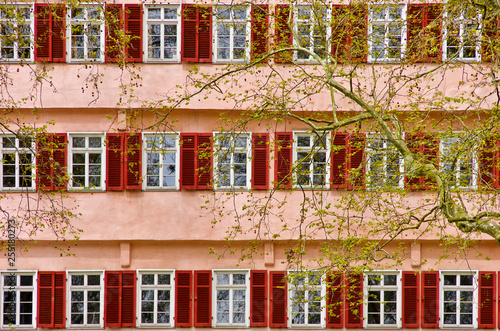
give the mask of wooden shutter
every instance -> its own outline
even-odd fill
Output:
[[[122,5],[110,4],[106,4],[105,13],[106,22],[105,55],[105,62],[117,62],[122,52],[122,44],[120,32],[123,27],[123,20]]]
[[[65,276],[65,272],[46,272],[40,271],[38,274],[38,321],[37,326],[40,328],[61,328],[65,327],[65,285],[66,281]]]
[[[142,19],[143,15],[142,10],[142,4],[125,4],[125,33],[130,39],[125,46],[126,60],[130,62],[142,62],[143,51],[142,48],[143,43],[142,40]]]
[[[186,133],[181,133],[180,138],[181,145],[180,148],[180,161],[181,165],[180,170],[180,181],[181,179],[180,188],[183,189],[196,189],[197,185],[197,167],[196,163],[197,155],[197,133],[190,134]]]
[[[486,187],[492,188],[496,188],[500,187],[499,182],[499,171],[498,166],[499,158],[498,141],[492,137],[488,137],[483,144],[480,149],[479,156],[479,166],[480,184]]]
[[[197,189],[202,190],[212,189],[212,161],[213,157],[212,148],[212,134],[207,133],[205,134],[198,134],[197,149],[197,160],[198,184]]]
[[[351,20],[349,8],[351,6],[343,5],[338,5],[334,4],[336,5],[332,5],[332,18],[331,49],[331,53],[334,58],[340,63],[345,62],[348,58],[349,54],[348,49],[351,42],[351,28],[350,24]]]
[[[283,271],[270,271],[270,292],[271,290],[270,299],[270,322],[268,326],[278,328],[287,328],[287,298],[286,273]]]
[[[428,271],[426,272],[422,272],[421,278],[422,282],[422,287],[421,302],[422,306],[421,313],[422,320],[421,327],[424,328],[437,328],[439,319],[439,275],[437,271]]]
[[[436,137],[432,135],[407,133],[406,138],[406,142],[410,150],[414,155],[415,159],[423,158],[425,162],[430,162],[437,166],[438,157],[439,143]],[[431,178],[424,176],[418,176],[420,177],[406,178],[406,184],[408,189],[432,189],[436,188],[436,182]]]
[[[403,328],[419,328],[419,273],[412,271],[403,271],[402,274],[402,322]]]
[[[364,188],[365,176],[365,164],[364,160],[365,140],[365,135],[361,133],[349,135],[348,146],[348,155],[347,157],[348,163],[347,167],[348,171],[347,177],[348,181],[348,189],[359,188]]]
[[[269,135],[266,133],[254,133],[252,136],[252,189],[268,189],[269,177]]]
[[[52,140],[52,135],[41,135],[37,137],[37,156],[36,160],[37,164],[37,173],[36,171],[37,179],[37,187],[40,189],[49,190],[53,190],[52,175],[53,171],[52,154],[51,148]]]
[[[496,272],[479,272],[479,291],[478,324],[478,328],[495,328],[496,326],[496,282]]]
[[[347,276],[349,278],[346,280],[345,305],[346,315],[345,328],[361,328],[363,324],[363,274],[352,274]]]
[[[333,149],[331,159],[331,188],[345,188],[346,180],[347,147],[348,135],[343,133],[337,132],[333,133],[332,142]]]
[[[368,11],[366,5],[354,5],[349,9],[353,12],[349,14],[352,19],[352,23],[350,21],[351,29],[350,35],[351,34],[349,46],[350,60],[356,63],[363,62],[367,61],[368,50],[367,29]]]
[[[118,271],[116,272],[106,271],[105,278],[105,327],[131,327],[135,326],[135,284],[136,276],[134,271]]]
[[[194,271],[194,327],[210,327],[212,318],[211,313],[211,295],[212,273],[211,271]]]
[[[326,328],[343,328],[343,319],[344,315],[343,313],[344,307],[343,284],[344,278],[341,273],[336,272],[332,274],[328,274],[327,279],[326,314]]]
[[[263,327],[267,326],[267,270],[259,271],[255,270],[251,270],[250,277],[250,327]]]
[[[441,34],[442,26],[440,18],[443,8],[442,4],[409,4],[407,11],[407,22],[408,26],[407,35],[407,59],[411,61],[428,62],[437,62],[441,61],[441,53],[442,47]]]
[[[499,53],[498,47],[500,36],[499,30],[500,24],[500,19],[495,15],[488,15],[487,19],[483,21],[482,36],[481,34],[482,39],[481,43],[482,49],[482,61],[492,61],[494,57],[497,58]]]
[[[212,62],[212,52],[211,48],[212,42],[212,26],[211,7],[207,6],[182,4],[182,52],[181,60],[187,62]]]
[[[251,32],[251,56],[252,60],[259,59],[267,53],[268,27],[268,17],[269,5],[259,5],[253,4],[251,8],[252,29]]]
[[[276,135],[275,152],[276,150],[275,163],[275,179],[277,188],[292,188],[291,168],[292,170],[292,133],[286,132],[277,132]]]
[[[65,46],[66,42],[65,35],[66,10],[64,5],[58,5],[39,4],[35,4],[35,61],[60,62],[64,62],[66,57],[65,50]]]
[[[192,299],[191,301],[192,293],[192,271],[176,271],[176,275],[175,286],[176,290],[175,292],[176,296],[175,317],[175,327],[192,327]]]
[[[67,163],[67,134],[47,134],[45,135],[41,135],[37,140],[37,148],[38,152],[37,157],[37,187],[49,191],[66,189],[67,181],[66,171]]]
[[[107,140],[106,147],[106,163],[107,167],[106,172],[106,190],[123,190],[124,188],[123,172],[124,166],[123,167],[124,147],[124,135],[120,134],[108,133],[106,139]]]
[[[142,177],[141,171],[142,147],[142,138],[140,133],[131,133],[125,134],[124,141],[125,150],[124,153],[124,177],[125,181],[124,186],[125,189],[134,190],[141,189]]]
[[[53,176],[54,190],[65,190],[67,186],[67,145],[68,141],[67,138],[67,134],[53,134],[53,163],[54,161],[53,170]]]
[[[293,36],[291,31],[288,26],[287,22],[291,16],[291,9],[290,5],[282,4],[277,4],[276,7],[275,25],[276,29],[275,30],[276,44],[278,50],[284,48],[290,47],[293,43]],[[292,51],[285,51],[277,54],[275,58],[275,63],[288,63],[292,62]]]

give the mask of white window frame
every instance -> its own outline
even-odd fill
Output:
[[[467,186],[456,186],[452,184],[451,186],[457,189],[477,189],[478,169],[478,160],[477,151],[472,148],[470,158],[471,156],[471,167],[470,180],[471,184]],[[445,162],[445,151],[446,153],[445,141],[450,140],[455,140],[455,143],[460,143],[461,133],[459,132],[453,132],[451,136],[447,135],[440,138],[439,150],[440,158],[440,169],[444,170],[446,169]],[[460,169],[462,162],[461,160],[457,160],[456,166],[452,176],[453,176],[456,182],[460,183],[462,173]]]
[[[104,326],[104,307],[105,303],[104,292],[105,285],[104,280],[104,271],[102,270],[87,271],[79,270],[68,270],[66,273],[67,284],[66,311],[66,328],[76,329],[103,328]],[[90,289],[94,291],[98,290],[100,294],[99,299],[100,297],[99,324],[93,324],[86,323],[80,324],[72,324],[71,316],[72,314],[71,305],[72,291],[84,291],[84,309],[83,313],[84,317],[84,322],[87,322],[88,316],[87,307],[87,302],[88,298],[87,294]],[[84,285],[72,285],[72,275],[84,275]],[[100,280],[100,285],[88,285],[87,283],[89,275],[98,275]]]
[[[67,52],[67,63],[78,63],[93,62],[100,63],[104,62],[105,55],[105,33],[104,10],[104,5],[98,4],[85,4],[73,7],[69,6],[67,9],[66,46]],[[77,26],[82,24],[84,28],[83,40],[84,39],[83,45],[84,53],[83,58],[73,58],[73,50],[72,46],[73,32],[73,26]],[[89,35],[85,32],[89,26],[95,26],[95,25],[99,26],[99,42],[97,43],[99,47],[99,57],[93,57],[89,56]],[[84,18],[71,18],[74,9],[84,9]],[[93,8],[97,8],[100,14],[98,18],[89,18],[89,9]]]
[[[152,270],[146,269],[139,269],[137,272],[137,317],[136,326],[143,328],[171,328],[175,327],[175,287],[175,270],[160,270],[156,269]],[[158,313],[158,290],[166,290],[170,291],[170,318],[168,323],[157,323]],[[153,312],[155,323],[142,323],[142,290],[153,290],[154,292],[153,305],[154,303],[154,310]],[[170,285],[158,285],[158,274],[168,274],[170,277]],[[148,275],[154,275],[154,284],[142,284],[142,277],[147,274]]]
[[[366,272],[364,275],[364,296],[363,305],[364,315],[363,324],[365,328],[376,328],[380,329],[395,328],[402,328],[402,290],[401,271],[397,270],[395,271],[380,271]],[[381,294],[386,291],[396,291],[396,324],[382,323],[382,319],[384,318],[385,308],[386,303]],[[379,303],[380,307],[380,324],[369,324],[369,304],[376,304]],[[388,285],[382,284],[385,280],[384,276],[396,276],[396,285]],[[374,301],[370,301],[370,291],[380,291],[380,301]],[[370,276],[380,277],[381,285],[369,285],[369,278]]]
[[[68,189],[79,191],[104,191],[106,188],[105,184],[106,174],[106,154],[105,137],[104,133],[76,133],[70,132],[68,135],[68,173],[70,177],[68,184]],[[78,152],[85,153],[85,185],[84,187],[73,185],[73,152]],[[101,165],[100,186],[89,187],[89,153],[94,152],[93,154],[101,153]],[[88,147],[82,148],[73,146],[73,137],[84,137],[87,146],[88,138],[93,137],[97,137],[101,139],[101,148],[92,148]]]
[[[367,60],[371,63],[378,62],[399,62],[404,58],[406,50],[407,38],[407,3],[385,3],[383,4],[372,4],[369,6],[368,23],[368,56]],[[389,27],[393,24],[401,24],[400,38],[401,41],[399,46],[400,56],[398,57],[389,57],[387,54],[391,48],[399,48],[397,47],[390,47],[390,40]],[[384,28],[384,38],[383,42],[384,46],[382,52],[384,52],[384,56],[376,56],[375,51],[374,36],[374,25],[382,25]],[[401,7],[401,17],[398,19],[390,19],[390,7],[397,7]],[[374,13],[374,7],[384,7],[384,18],[376,19]]]
[[[226,189],[236,189],[247,190],[251,188],[252,162],[252,133],[245,133],[237,134],[216,132],[214,135],[214,150],[213,155],[214,161],[214,188],[223,190]],[[235,163],[234,154],[237,153],[246,153],[246,180],[244,186],[235,186]],[[229,176],[230,186],[225,186],[219,185],[220,174],[219,169],[220,158],[219,153],[230,158]],[[242,147],[234,146],[234,140],[241,137],[246,137],[246,146]],[[231,146],[227,148],[220,146],[221,140],[226,138],[229,139]]]
[[[440,316],[439,321],[439,327],[447,329],[449,328],[476,329],[478,328],[478,320],[477,322],[478,314],[478,271],[460,271],[450,270],[448,271],[440,271],[439,312]],[[444,294],[445,290],[454,291],[473,291],[472,312],[472,324],[465,324],[461,325],[460,323],[452,324],[445,324],[444,318],[445,300],[445,296]],[[446,275],[454,275],[458,276],[465,275],[473,275],[473,280],[472,285],[445,285],[445,279],[444,279]],[[457,307],[457,314],[460,315],[460,307]],[[458,306],[462,300],[457,300],[457,304]]]
[[[36,164],[35,141],[32,136],[28,136],[31,140],[31,147],[24,147],[20,146],[20,141],[19,136],[9,135],[0,135],[0,159],[5,160],[4,154],[14,154],[14,166],[15,172],[14,179],[16,184],[12,187],[8,187],[4,186],[4,168],[7,164],[3,162],[0,165],[0,191],[34,191],[36,188],[35,177],[36,179]],[[24,187],[20,185],[22,177],[21,170],[21,158],[20,156],[26,154],[31,154],[31,163],[30,167],[31,173],[30,177],[31,187]],[[14,143],[15,147],[3,147],[4,139],[14,139]]]
[[[300,46],[299,33],[299,27],[310,24],[308,40],[308,47],[304,47],[317,54],[315,51],[314,41],[315,37],[315,26],[324,25],[325,33],[324,41],[325,43],[325,56],[321,58],[327,60],[331,51],[331,17],[331,5],[318,5],[314,6],[308,5],[297,5],[293,7],[293,23],[294,35],[293,42],[295,46]],[[299,58],[299,51],[294,51],[294,60],[300,63],[316,63],[316,59],[307,53],[304,53],[308,58]],[[315,14],[314,9],[320,6],[326,10],[324,21],[318,23]],[[309,14],[307,19],[300,19],[299,10],[309,8],[310,8]]]
[[[451,16],[449,12],[445,11],[443,15],[445,24],[444,25],[444,33],[442,46],[443,48],[442,54],[443,58],[443,61],[454,60],[464,62],[481,62],[481,42],[482,20],[482,15],[480,11],[477,11],[477,15],[475,19],[471,18],[464,18],[464,10],[460,10],[460,17],[449,17]],[[459,35],[458,36],[459,40],[458,51],[458,56],[454,57],[448,58],[448,26],[451,21],[458,24]],[[464,36],[468,30],[466,26],[469,24],[476,26],[475,31],[476,42],[475,45],[475,57],[464,57]]]
[[[17,12],[17,8],[25,8],[29,9],[29,18],[25,21],[20,23],[27,23],[21,25],[28,25],[30,29],[28,37],[29,37],[29,58],[23,58],[19,57],[19,47],[20,49],[19,41],[13,41],[13,58],[6,58],[2,56],[3,52],[3,44],[4,38],[7,39],[10,35],[7,36],[3,34],[3,30],[1,25],[5,23],[10,23],[13,29],[18,29],[19,24],[20,22],[17,19],[11,20],[8,18],[3,19],[2,15],[4,14],[0,13],[0,34],[3,38],[0,38],[0,60],[7,62],[34,62],[34,36],[35,38],[34,29],[34,8],[33,4],[26,3],[28,4],[6,4],[2,5],[2,8],[11,8]]]
[[[180,138],[178,134],[170,133],[143,133],[143,154],[142,171],[144,178],[142,182],[143,190],[179,190],[180,162],[180,153],[179,142]],[[174,185],[170,186],[163,186],[163,176],[166,169],[160,163],[158,170],[159,182],[159,186],[148,186],[148,168],[149,164],[148,155],[152,153],[160,153],[160,160],[162,159],[162,155],[175,153],[175,170]],[[156,149],[154,146],[150,147],[148,145],[148,138],[154,138],[161,139],[165,137],[174,139],[175,147],[160,147]]]
[[[318,189],[329,189],[330,185],[331,151],[331,135],[325,132],[326,144],[326,148],[314,149],[314,138],[317,137],[317,134],[304,131],[293,132],[293,184],[295,188]],[[298,154],[303,152],[325,153],[325,165],[324,184],[320,185],[314,185],[314,166],[315,162],[310,162],[308,173],[310,185],[299,184],[298,171],[301,171],[302,162],[300,162]],[[313,139],[309,141],[311,142],[313,146],[308,147],[298,146],[299,137],[305,137],[307,136]]]
[[[288,324],[288,328],[298,329],[311,329],[326,328],[326,278],[323,272],[316,271],[288,271],[288,295],[287,304]],[[319,310],[320,320],[320,324],[310,324],[308,315],[311,302],[309,299],[309,290],[320,290],[320,305]],[[292,310],[295,305],[294,300],[294,291],[304,291],[304,300],[299,300],[299,303],[304,304],[304,324],[295,324],[293,320],[295,315],[298,315]],[[321,284],[317,285],[309,285],[309,278],[313,275],[321,277]],[[304,277],[303,284],[297,284],[299,278]],[[292,276],[295,272],[298,276]]]
[[[37,288],[38,278],[37,280],[38,273],[35,271],[2,271],[0,274],[1,279],[0,282],[2,291],[2,295],[0,297],[0,329],[35,329],[37,324],[37,312],[38,308],[37,301],[38,297]],[[20,324],[20,292],[31,292],[32,294],[32,324]],[[16,291],[15,314],[16,323],[12,324],[4,324],[4,302],[5,298],[4,293],[7,291]],[[20,276],[32,276],[33,281],[31,286],[20,286]],[[5,285],[5,276],[16,275],[16,286],[11,286]]]
[[[146,4],[144,8],[143,18],[144,22],[143,27],[143,36],[144,62],[164,62],[179,63],[181,59],[181,5],[168,5]],[[165,30],[165,26],[172,26],[176,25],[176,45],[175,56],[172,58],[166,58],[164,52]],[[149,27],[152,25],[160,25],[160,53],[162,54],[160,58],[155,58],[150,56],[150,31]],[[174,9],[177,15],[176,19],[165,19],[165,9]],[[158,19],[154,18],[149,18],[149,12],[151,9],[160,10],[161,18]]]
[[[250,6],[246,5],[238,5],[234,4],[226,5],[222,4],[213,7],[213,34],[212,41],[213,45],[212,50],[212,58],[214,63],[238,63],[247,62],[250,58],[250,47],[251,25],[251,15]],[[219,57],[219,24],[229,24],[230,29],[229,36],[229,58],[225,59]],[[241,25],[245,24],[245,50],[242,58],[234,58],[234,52],[235,44],[234,42],[235,32],[234,25],[236,24]],[[244,7],[246,11],[246,20],[238,20],[233,18],[233,8],[240,8]],[[220,18],[217,13],[218,10],[225,7],[229,8],[231,13],[231,18],[223,19]]]
[[[366,169],[367,189],[379,189],[404,188],[404,161],[402,157],[399,153],[394,147],[390,147],[390,142],[382,136],[378,134],[367,134],[366,145],[367,162]],[[375,141],[382,142],[383,146],[382,159],[383,157],[382,166],[382,180],[377,180],[375,181],[381,184],[375,186],[372,181],[373,172],[371,171],[372,165],[373,160],[372,159],[377,153],[376,149],[372,146]],[[399,178],[396,185],[389,185],[388,167],[388,163],[387,159],[389,152],[394,148],[394,152],[399,154]]]
[[[235,328],[233,327],[245,328],[250,326],[250,271],[247,269],[238,269],[234,270],[212,270],[213,285],[212,306],[212,327],[222,327]],[[217,319],[217,290],[229,290],[229,311],[230,323],[219,323]],[[245,312],[244,323],[236,323],[232,322],[233,316],[233,290],[245,290]],[[230,274],[230,283],[233,279],[232,274],[245,274],[245,285],[217,285],[217,274]]]

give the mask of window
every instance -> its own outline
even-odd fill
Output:
[[[294,15],[295,19],[294,26],[296,30],[297,40],[294,40],[295,45],[302,47],[319,56],[324,59],[327,57],[328,51],[328,46],[330,38],[331,30],[329,22],[330,20],[330,10],[328,6],[296,6]],[[314,61],[314,57],[310,54],[303,51],[296,51],[296,59],[299,61]]]
[[[2,136],[0,139],[0,150],[2,163],[0,169],[1,177],[0,175],[1,186],[2,190],[7,190],[34,189],[34,159],[33,155],[34,145],[31,137],[26,137]]]
[[[19,273],[17,272],[1,272],[2,293],[1,300],[2,316],[0,326],[2,329],[9,328],[35,328],[35,324],[36,320],[35,316],[36,306],[35,283],[36,279],[34,272]]]
[[[365,275],[365,298],[364,302],[366,315],[364,322],[366,327],[401,327],[401,284],[399,272],[385,272],[383,273],[372,273]]]
[[[181,29],[180,20],[180,6],[145,6],[144,16],[146,21],[145,30],[146,35],[144,48],[146,49],[146,61],[150,62],[157,61],[167,61],[178,62],[180,59],[180,33]]]
[[[215,168],[215,180],[216,188],[235,188],[246,189],[250,188],[250,171],[251,167],[250,156],[250,149],[251,145],[250,135],[238,135],[222,134],[220,135],[216,135]]]
[[[389,61],[397,61],[404,57],[406,41],[406,5],[371,5],[369,15],[369,49],[368,62]]]
[[[69,295],[67,311],[70,316],[67,321],[68,327],[103,327],[103,285],[104,281],[102,272],[78,272],[68,272],[69,286]]]
[[[440,327],[477,327],[477,303],[478,301],[476,289],[478,285],[476,272],[441,272],[441,286],[440,315]]]
[[[68,54],[68,62],[84,62],[93,61],[102,62],[104,59],[104,29],[103,6],[87,5],[68,8],[67,44]]]
[[[441,169],[447,174],[447,178],[455,188],[475,188],[477,179],[477,163],[475,150],[471,145],[462,139],[459,134],[452,134],[454,135],[442,137],[440,142],[441,160]]]
[[[468,9],[459,9],[455,12],[445,12],[445,36],[443,45],[444,49],[443,54],[444,60],[481,61],[480,48],[480,37],[481,26],[480,28],[481,15],[475,7],[472,6]]]
[[[34,25],[33,14],[33,6],[22,6],[4,5],[0,7],[0,39],[1,59],[5,61],[19,61],[23,60],[28,61],[32,61],[34,57],[33,38]]]
[[[214,56],[215,62],[226,61],[243,61],[249,58],[250,21],[249,6],[215,6],[214,43]]]
[[[229,326],[244,327],[249,327],[249,310],[250,306],[249,301],[249,271],[214,271],[215,293],[213,306],[214,312],[213,327]]]
[[[139,293],[138,297],[140,298],[139,313],[138,326],[160,326],[164,327],[173,326],[174,300],[174,279],[172,271],[139,271]]]
[[[367,142],[367,153],[368,157],[367,168],[367,182],[369,188],[392,188],[403,187],[404,183],[404,179],[402,175],[403,169],[403,160],[400,154],[390,142],[382,138],[373,135],[368,137]]]
[[[289,322],[289,327],[325,327],[325,319],[326,309],[325,297],[326,289],[323,275],[317,272],[301,273],[292,272],[289,276],[289,298],[288,302]]]
[[[69,146],[70,156],[69,161],[70,187],[74,189],[82,188],[91,189],[104,189],[104,157],[103,134],[88,135],[70,134]]]
[[[147,134],[144,136],[145,142],[145,154],[144,173],[146,173],[146,179],[144,182],[144,189],[178,189],[179,173],[177,166],[179,163],[179,157],[178,146],[179,138],[175,135]]]
[[[297,187],[310,188],[314,187],[316,188],[327,187],[330,174],[329,164],[330,142],[330,136],[327,134],[294,133],[294,145],[295,175],[294,182]]]

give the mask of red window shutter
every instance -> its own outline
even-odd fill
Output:
[[[141,169],[142,149],[142,138],[140,133],[132,133],[128,134],[125,134],[125,139],[124,166],[125,184],[124,188],[130,190],[136,190],[141,189],[142,179]]]
[[[442,58],[442,20],[441,18],[443,10],[443,4],[426,4],[424,8],[424,17],[422,27],[423,35],[425,39],[425,43],[420,43],[423,45],[422,50],[421,57],[423,57],[423,61],[430,62],[440,62]]]
[[[124,142],[124,134],[107,133],[106,156],[107,167],[106,172],[106,190],[123,190],[124,188],[123,172]]]
[[[433,135],[423,135],[422,139],[421,148],[423,154],[426,161],[433,163],[438,168],[438,162],[439,142],[437,138]],[[437,187],[437,183],[434,179],[423,176],[422,179],[422,187],[427,190],[431,189],[435,189]]]
[[[211,47],[212,43],[211,12],[211,7],[206,6],[182,4],[182,53],[181,60],[187,62],[212,62],[212,54]]]
[[[181,165],[180,170],[180,176],[181,180],[180,187],[182,189],[196,189],[197,185],[197,175],[196,171],[197,167],[196,163],[197,155],[196,156],[197,150],[197,134],[181,133],[180,138],[181,145],[180,148],[180,161]]]
[[[421,135],[413,133],[406,133],[405,138],[406,143],[409,149],[414,155],[415,161],[422,155],[419,155],[421,151],[421,147],[420,142]],[[421,188],[423,178],[419,177],[415,177],[409,178],[410,177],[405,177],[406,188],[413,190]],[[417,6],[420,7],[422,6]]]
[[[348,135],[343,133],[335,132],[332,138],[332,144],[331,171],[331,188],[345,188],[347,153],[347,147]]]
[[[327,311],[326,324],[327,328],[343,328],[343,319],[344,315],[343,313],[344,307],[343,284],[344,281],[342,273],[335,272],[332,274],[328,274],[327,279],[327,294],[326,298],[327,302],[326,313]]]
[[[361,133],[357,133],[359,134],[350,135],[348,139],[348,167],[347,165],[348,173],[348,189],[359,188],[364,188],[365,182],[365,164],[364,160],[365,140],[365,135]]]
[[[35,61],[61,62],[65,62],[65,45],[66,41],[65,36],[65,31],[66,11],[64,5],[35,4]]]
[[[67,134],[54,134],[52,138],[53,140],[53,163],[54,161],[53,170],[53,176],[54,190],[62,190],[66,189],[67,185]]]
[[[38,327],[51,328],[63,328],[65,325],[65,272],[46,272],[40,271],[38,275]]]
[[[52,174],[53,172],[52,151],[52,135],[48,134],[37,136],[37,160],[36,158],[37,166],[37,186],[39,189],[48,190],[48,191],[53,190]]]
[[[293,37],[292,33],[287,24],[291,14],[291,10],[289,5],[283,4],[277,4],[276,7],[275,25],[276,27],[275,33],[277,45],[277,49],[287,48],[293,45]],[[292,51],[284,51],[276,55],[275,60],[276,63],[288,63],[292,62]]]
[[[349,277],[346,281],[345,303],[346,315],[345,328],[361,328],[363,325],[363,275],[359,274],[352,274],[345,277]]]
[[[266,133],[254,133],[252,137],[252,189],[268,189],[268,184],[269,180],[268,176],[269,172],[269,135]]]
[[[419,273],[411,271],[403,271],[402,276],[402,290],[403,288],[402,297],[402,320],[403,328],[418,328],[419,326]]]
[[[286,272],[282,271],[270,271],[270,287],[271,292],[270,313],[270,321],[269,326],[276,328],[287,328],[287,293]]]
[[[267,326],[267,271],[263,271],[251,270],[250,277],[250,325],[252,327],[263,327]]]
[[[368,42],[367,38],[368,14],[367,5],[353,5],[350,9],[352,11],[350,14],[352,21],[350,22],[351,28],[350,32],[351,36],[349,47],[350,59],[353,62],[366,62],[368,53]]]
[[[135,283],[136,277],[134,271],[120,271],[116,272],[106,271],[105,278],[105,327],[131,327],[135,326]]]
[[[176,301],[175,326],[178,327],[192,327],[192,308],[191,310],[192,305],[191,301],[192,291],[192,271],[176,271],[176,278],[175,282],[176,290],[175,292],[176,296]]]
[[[498,50],[495,50],[496,45],[498,45],[500,34],[498,30],[500,26],[500,19],[495,15],[487,15],[487,19],[483,20],[482,39],[481,43],[482,49],[482,61],[492,61],[494,55],[498,56]]]
[[[142,40],[142,19],[143,15],[142,10],[142,4],[125,4],[125,29],[126,33],[130,38],[130,40],[126,46],[126,56],[127,61],[132,62],[142,62],[143,51],[142,48],[143,43]]]
[[[251,36],[251,56],[252,60],[259,59],[267,53],[268,22],[269,5],[257,5],[253,4],[251,8],[252,25]]]
[[[112,4],[106,4],[105,14],[106,22],[105,57],[105,62],[117,62],[122,52],[121,45],[122,44],[121,39],[120,32],[122,29],[123,22],[122,5]]]
[[[497,166],[499,161],[498,141],[492,137],[488,137],[485,141],[481,147],[479,155],[479,170],[481,185],[492,188],[499,188],[499,170]]]
[[[136,323],[135,294],[136,294],[136,275],[135,271],[121,271],[121,326],[124,327],[135,327]]]
[[[479,287],[478,328],[496,328],[496,295],[495,291],[496,281],[496,272],[479,272]]]
[[[291,188],[292,184],[291,176],[292,162],[292,133],[286,132],[276,132],[276,141],[275,148],[276,152],[275,161],[275,175],[276,187],[281,188]]]
[[[421,328],[437,328],[439,319],[439,273],[436,271],[428,271],[426,272],[422,272],[421,278],[422,282],[422,289],[421,300],[422,306],[421,315],[422,319]]]
[[[198,172],[197,176],[198,184],[197,189],[202,190],[212,189],[212,134],[207,133],[205,134],[198,134],[197,145],[197,172]]]
[[[212,62],[212,7],[208,6],[202,6],[198,8],[199,21],[198,32],[198,43],[199,47],[198,52],[198,58],[199,62]]]
[[[66,169],[67,151],[67,134],[45,134],[37,138],[37,147],[38,151],[37,160],[37,184],[38,188],[50,191],[53,190],[62,190],[66,189],[67,179]]]
[[[210,327],[212,318],[211,313],[211,295],[212,271],[194,271],[194,315],[194,327]]]
[[[352,41],[351,28],[349,22],[351,21],[350,10],[351,6],[343,5],[332,5],[332,20],[331,53],[334,58],[339,62],[345,62],[349,55],[349,47]]]

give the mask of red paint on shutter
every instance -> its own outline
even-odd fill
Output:
[[[266,133],[254,133],[252,137],[252,189],[268,189],[269,177],[269,135]]]
[[[142,138],[140,133],[130,133],[125,135],[124,169],[125,181],[125,189],[132,190],[136,190],[141,189],[142,177],[141,173],[142,145]]]
[[[437,271],[428,271],[426,272],[422,272],[421,278],[422,280],[422,285],[421,304],[422,302],[421,316],[422,320],[421,325],[422,328],[437,328],[439,319],[439,275]]]
[[[194,327],[210,327],[212,318],[211,313],[211,295],[212,271],[194,271],[194,315]]]
[[[178,327],[192,327],[192,303],[191,299],[192,295],[192,271],[176,271],[176,279],[175,283],[176,289],[176,301],[175,326]]]
[[[496,280],[496,272],[486,272],[482,271],[484,272],[479,272],[479,301],[478,314],[478,328],[495,328],[496,324]]]
[[[270,306],[270,322],[268,326],[278,328],[287,328],[287,298],[286,273],[283,271],[270,271],[270,289],[271,293],[270,298],[271,299]]]
[[[212,148],[212,134],[207,133],[205,134],[198,134],[197,147],[197,160],[198,184],[197,189],[202,190],[207,190],[212,188],[212,161],[213,157]]]
[[[199,47],[198,52],[198,61],[203,63],[204,62],[211,63],[212,61],[212,7],[208,6],[202,6],[198,8],[199,25],[198,26],[198,43]]]
[[[143,51],[142,48],[143,43],[142,40],[142,19],[143,15],[142,10],[142,4],[125,4],[125,29],[126,35],[130,37],[130,40],[126,46],[126,57],[127,61],[132,62],[142,62]]]
[[[359,274],[350,274],[346,280],[345,305],[346,315],[345,328],[361,328],[363,324],[363,275]]]
[[[263,327],[267,326],[267,271],[262,271],[252,270],[250,274],[250,327]]]
[[[403,328],[418,328],[419,326],[419,273],[411,271],[403,271],[402,276],[402,290],[403,288],[402,297],[402,322]]]
[[[268,19],[269,5],[257,5],[253,4],[251,8],[252,29],[251,32],[251,56],[252,60],[258,59],[265,55],[267,52],[268,26]]]
[[[197,175],[196,171],[197,167],[197,163],[196,161],[197,157],[196,152],[197,154],[197,134],[181,133],[180,138],[180,165],[181,163],[180,172],[180,181],[181,179],[180,188],[183,189],[196,189],[197,185]]]
[[[121,274],[121,327],[135,327],[136,321],[135,297],[136,295],[136,273],[133,271],[122,271]]]
[[[365,151],[365,135],[361,133],[357,133],[359,134],[350,135],[348,139],[348,154],[347,159],[348,163],[347,167],[348,171],[347,178],[348,176],[348,189],[359,188],[364,188],[365,182],[364,176],[365,174],[364,149]]]
[[[290,47],[293,43],[293,36],[291,31],[288,26],[287,22],[288,22],[290,18],[291,25],[293,21],[291,17],[291,10],[289,5],[283,4],[276,5],[275,27],[276,25],[275,34],[277,45],[277,50],[284,48]],[[276,63],[288,63],[292,62],[292,51],[285,51],[276,55],[275,60]]]
[[[107,133],[106,154],[106,160],[107,164],[106,175],[106,190],[123,190],[124,186],[123,174],[124,140],[124,134]]]
[[[105,278],[105,313],[104,318],[106,327],[131,327],[135,326],[135,284],[136,276],[134,271],[118,271],[116,272],[106,271]]]
[[[331,169],[331,188],[345,188],[346,180],[346,173],[347,151],[347,147],[348,135],[343,133],[335,132],[332,138],[332,146]]]
[[[54,275],[54,327],[59,328],[64,328],[66,323],[65,306],[66,288],[65,290],[66,282],[66,272],[55,272]]]
[[[51,53],[52,62],[65,62],[66,58],[66,35],[65,37],[66,29],[66,8],[64,4],[56,5],[54,12],[52,16],[52,55]]]
[[[65,62],[65,29],[66,13],[64,5],[35,4],[35,60],[39,61],[58,62]]]
[[[292,133],[286,132],[277,132],[276,135],[275,152],[276,150],[275,163],[275,179],[277,188],[291,188],[292,184],[291,174],[292,162]]]
[[[327,286],[326,307],[327,311],[326,324],[327,328],[343,328],[344,306],[343,286],[344,278],[342,274],[337,272],[332,273],[334,274],[328,274],[327,279]]]
[[[51,328],[61,328],[65,326],[64,306],[65,306],[65,272],[46,272],[40,271],[38,275],[38,327]]]
[[[106,21],[105,56],[105,62],[117,62],[121,55],[122,51],[122,42],[121,38],[120,33],[123,27],[123,20],[122,5],[110,4],[106,4],[105,15]]]
[[[211,13],[211,7],[206,6],[182,4],[182,53],[181,60],[187,62],[212,62],[212,52],[211,49],[212,42]]]

